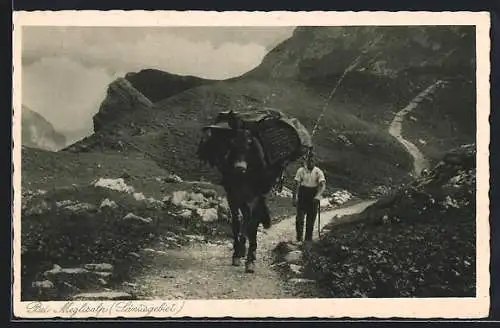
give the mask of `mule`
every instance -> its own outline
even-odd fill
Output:
[[[266,230],[271,226],[271,220],[265,197],[274,187],[282,182],[282,175],[288,163],[296,158],[302,151],[302,145],[311,143],[307,131],[297,120],[281,121],[282,114],[277,112],[272,115],[253,113],[249,116],[264,116],[258,119],[259,133],[253,135],[249,130],[255,131],[251,126],[256,127],[257,122],[247,117],[248,125],[244,124],[237,114],[232,112],[222,112],[213,124],[203,128],[204,133],[198,147],[197,154],[199,159],[216,167],[222,176],[221,184],[225,191],[230,209],[233,238],[233,246],[232,265],[241,265],[241,261],[246,255],[246,272],[254,272],[257,247],[257,231],[261,222]],[[257,137],[260,133],[260,138],[267,138],[275,142],[282,141],[275,145],[267,141],[267,152],[265,156],[263,146]],[[265,116],[271,120],[266,122]],[[246,246],[248,240],[248,253]]]
[[[232,265],[239,266],[242,259],[246,256],[245,266],[246,272],[254,273],[255,267],[257,244],[257,235],[258,227],[262,223],[265,229],[269,229],[271,222],[270,214],[266,202],[266,196],[283,172],[279,164],[268,168],[262,158],[259,142],[244,130],[239,130],[229,147],[224,167],[219,168],[222,174],[222,185],[225,190],[231,214],[231,219],[233,238],[233,244]],[[248,250],[246,246],[248,240]]]

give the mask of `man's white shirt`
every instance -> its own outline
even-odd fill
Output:
[[[301,186],[308,187],[317,187],[322,182],[326,182],[325,176],[322,170],[316,166],[311,170],[307,169],[307,168],[303,166],[298,169],[296,174],[295,179]]]

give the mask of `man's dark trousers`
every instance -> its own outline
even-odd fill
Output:
[[[304,215],[306,218],[306,222],[305,241],[311,241],[312,239],[314,224],[316,219],[318,208],[318,204],[314,197],[317,193],[318,189],[317,187],[309,187],[301,186],[298,193],[296,226],[296,231],[297,241],[302,241],[303,237],[304,223]]]

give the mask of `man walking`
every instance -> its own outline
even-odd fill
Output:
[[[298,169],[295,178],[297,185],[294,191],[293,200],[297,211],[296,218],[296,241],[300,243],[303,239],[304,221],[304,216],[306,216],[305,242],[309,242],[312,241],[313,230],[315,221],[319,206],[320,200],[326,186],[326,180],[323,171],[315,165],[315,163],[312,153],[306,159],[304,165]]]

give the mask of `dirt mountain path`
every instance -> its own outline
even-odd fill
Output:
[[[412,143],[406,139],[401,135],[402,129],[402,122],[406,115],[410,113],[420,104],[422,100],[431,95],[439,87],[444,83],[440,80],[431,85],[410,101],[410,103],[396,114],[394,118],[389,127],[388,132],[398,140],[407,150],[414,159],[414,175],[419,176],[424,168],[428,168],[429,164],[427,160],[415,144]]]
[[[231,258],[232,246],[229,240],[219,243],[195,243],[177,250],[165,249],[158,245],[149,265],[142,274],[134,279],[136,287],[135,294],[142,299],[171,299],[175,298],[192,299],[239,299],[258,298],[262,299],[291,297],[290,290],[271,265],[271,252],[279,242],[293,240],[295,233],[295,217],[290,217],[272,226],[268,231],[259,231],[258,236],[257,265],[256,272],[252,274],[244,273],[244,266],[238,267],[231,266]],[[322,213],[321,228],[330,222],[336,216],[339,221],[342,216],[361,212],[375,201],[365,201],[343,208],[332,210]]]

